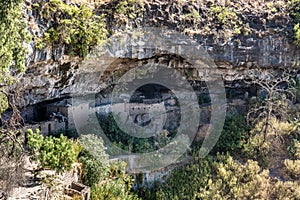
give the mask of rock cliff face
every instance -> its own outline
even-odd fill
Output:
[[[146,1],[142,4],[129,2],[123,14],[117,10],[119,1],[108,1],[101,4],[88,4],[100,14],[106,14],[107,29],[112,37],[123,35],[130,29],[150,26],[173,30],[183,33],[200,44],[205,51],[211,56],[222,74],[225,82],[232,82],[242,79],[255,69],[274,71],[287,68],[297,70],[300,55],[300,51],[293,43],[293,23],[288,14],[285,0],[270,5],[261,1],[234,2],[212,1]],[[116,77],[113,73],[119,70],[123,72],[145,63],[155,63],[159,62],[172,63],[175,68],[194,68],[186,60],[175,55],[166,55],[166,52],[151,48],[145,48],[140,52],[135,52],[136,43],[132,37],[121,43],[112,41],[109,46],[109,52],[113,57],[83,62],[79,58],[66,55],[66,46],[60,46],[53,48],[47,47],[38,50],[36,47],[37,41],[35,40],[38,36],[42,36],[45,31],[51,27],[50,19],[46,21],[41,20],[40,13],[32,9],[27,9],[28,28],[35,39],[28,45],[29,54],[27,62],[27,70],[17,87],[22,95],[18,104],[23,106],[57,98],[71,96],[75,88],[73,95],[81,95],[102,90],[112,85]],[[190,80],[199,80],[198,73],[192,73]],[[67,1],[72,4],[84,4],[89,1]],[[36,1],[27,0],[26,5],[31,8]],[[226,12],[225,19],[220,18],[220,12]],[[109,70],[99,70],[102,66],[108,67]],[[128,6],[134,4],[133,8]],[[216,9],[221,7],[221,11]]]

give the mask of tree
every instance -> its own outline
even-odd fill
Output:
[[[22,143],[22,133],[18,129],[21,118],[18,110],[15,104],[15,100],[17,92],[10,88],[13,83],[17,81],[25,70],[25,61],[27,53],[26,49],[23,44],[23,43],[28,41],[29,36],[24,16],[24,11],[22,10],[23,0],[8,0],[4,1],[0,1],[0,159],[0,182],[2,182],[1,189],[8,193],[16,183],[20,183],[24,176],[24,153]],[[3,122],[1,119],[1,114],[9,107],[12,109],[12,115],[8,120]]]
[[[73,147],[73,142],[62,135],[58,138],[51,136],[43,137],[38,129],[35,134],[30,128],[27,132],[28,138],[28,146],[32,154],[32,158],[37,161],[38,161],[42,168],[42,169],[48,167],[51,169],[56,170],[56,172],[61,172],[65,170],[70,170],[76,156]]]
[[[261,96],[257,97],[257,101],[252,105],[252,107],[247,115],[247,121],[253,124],[263,121],[264,123],[262,130],[264,136],[264,140],[266,140],[270,128],[273,128],[270,122],[273,118],[279,119],[283,119],[287,117],[287,112],[288,104],[295,99],[294,89],[292,86],[294,82],[290,74],[284,71],[283,73],[277,75],[271,74],[273,73],[263,74],[262,72],[256,71],[256,73],[246,81],[244,81],[250,85],[255,85],[259,87],[264,94],[261,94]]]
[[[8,101],[12,97],[7,91],[8,87],[14,83],[25,70],[25,63],[27,51],[23,43],[29,40],[29,36],[26,25],[24,17],[24,11],[22,11],[23,0],[9,0],[5,1],[0,1],[0,36],[1,34],[0,44],[1,48],[0,49],[0,113],[2,112],[9,106]]]

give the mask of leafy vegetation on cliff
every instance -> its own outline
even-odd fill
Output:
[[[289,4],[289,10],[291,17],[294,19],[295,23],[294,30],[295,36],[294,34],[295,44],[299,46],[300,46],[300,1],[298,0],[292,0],[288,2]]]
[[[78,56],[83,58],[87,56],[90,52],[93,47],[100,45],[106,41],[107,35],[106,24],[105,19],[103,15],[99,16],[90,8],[82,4],[80,7],[73,5],[69,5],[60,0],[50,0],[49,2],[41,4],[33,8],[38,10],[45,21],[49,21],[50,27],[45,32],[43,38],[37,38],[37,48],[41,49],[41,48],[45,47],[45,44],[49,45],[53,48],[61,46],[66,46],[67,50],[66,53],[74,56]]]
[[[28,42],[29,36],[27,29],[27,25],[25,21],[24,14],[25,14],[22,8],[22,0],[10,0],[6,1],[0,1],[0,37],[1,35],[0,44],[0,105],[0,114],[8,108],[8,95],[6,91],[7,86],[11,85],[16,79],[15,78],[21,73],[25,71],[25,63],[27,54],[27,50],[24,45],[24,42]]]
[[[10,88],[18,79],[25,70],[25,65],[27,54],[25,43],[29,41],[29,36],[25,17],[25,13],[22,7],[24,2],[21,0],[8,0],[6,1],[0,1],[0,164],[1,168],[0,173],[0,190],[7,192],[11,191],[12,187],[23,180],[24,153],[22,144],[23,140],[22,132],[16,128],[20,122],[18,110],[14,102],[17,92],[17,91]],[[4,120],[1,119],[3,113],[7,108],[11,109],[13,114],[8,119]],[[4,124],[6,128],[3,127]]]

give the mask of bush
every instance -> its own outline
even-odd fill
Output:
[[[289,12],[290,14],[294,19],[295,20],[300,20],[300,0],[291,0],[291,2],[290,0],[288,4],[289,8]]]
[[[240,34],[241,32],[242,24],[243,24],[235,12],[235,11],[225,6],[213,5],[211,8],[210,15],[216,19],[218,24],[225,29],[233,29],[235,34]]]
[[[208,180],[206,188],[201,188],[197,194],[196,198],[205,199],[266,199],[269,179],[268,176],[268,171],[262,171],[260,167],[256,161],[249,160],[244,164],[234,161],[232,157],[228,155],[218,155],[216,161],[213,163],[212,168],[214,172],[209,180]]]
[[[45,139],[38,129],[35,134],[30,128],[26,133],[28,138],[28,146],[32,154],[32,159],[38,161],[42,168],[48,168],[58,171],[56,172],[61,172],[65,170],[70,170],[73,163],[75,159],[75,155],[73,147],[73,141],[68,139],[62,135],[58,138],[51,136],[45,137]]]
[[[245,143],[242,151],[247,158],[253,159],[259,162],[261,165],[266,166],[267,166],[269,161],[268,156],[270,152],[270,148],[268,143],[264,141],[264,138],[262,134],[258,134],[249,138],[247,142]]]
[[[105,151],[106,149],[106,147],[104,146],[102,138],[92,134],[88,134],[86,135],[81,135],[78,141],[85,150],[89,152],[96,160],[100,162],[107,168],[109,164],[108,161],[108,156]]]
[[[130,192],[133,183],[133,179],[128,175],[125,174],[125,171],[126,163],[122,162],[114,162],[116,163],[112,163],[109,169],[109,173],[108,177],[104,180],[93,186],[91,190],[91,200],[104,200],[108,199],[115,200],[137,200],[138,198],[137,196],[131,193]]]
[[[83,135],[79,138],[79,142],[83,148],[83,149],[79,155],[79,160],[83,165],[83,183],[91,187],[96,184],[103,180],[106,175],[107,175],[108,167],[108,156],[105,152],[105,148],[103,144],[103,140],[95,135]]]
[[[278,181],[274,184],[272,184],[270,193],[271,193],[270,197],[269,199],[288,200],[295,200],[300,199],[300,187],[298,183],[296,182],[288,181],[284,182],[280,181]]]
[[[300,160],[291,160],[288,159],[284,160],[284,165],[287,172],[291,177],[300,177]]]
[[[120,20],[124,22],[128,23],[130,19],[134,19],[139,17],[142,13],[143,9],[143,1],[137,0],[122,0],[124,1],[119,1],[115,8],[116,16],[117,20]]]
[[[294,30],[294,43],[298,46],[300,46],[300,23],[299,25],[300,17],[300,1],[298,0],[293,0],[289,1],[289,13],[294,20],[295,21]]]
[[[298,139],[293,139],[289,147],[288,148],[288,152],[296,159],[300,159],[300,141],[296,140]]]
[[[242,147],[244,136],[248,131],[247,125],[245,121],[243,116],[239,114],[232,114],[234,115],[227,116],[225,120],[224,126],[220,137],[214,149],[215,152],[236,152],[236,151],[241,149]]]
[[[259,122],[261,123],[256,124],[254,128],[250,131],[249,136],[249,137],[245,139],[242,150],[243,154],[249,159],[252,159],[258,161],[260,165],[264,166],[265,167],[267,166],[269,161],[268,157],[270,152],[270,148],[269,143],[265,141],[263,133],[261,133],[262,128],[264,124],[264,122]]]
[[[300,46],[300,25],[298,22],[294,27],[294,35],[295,33],[294,38],[295,38],[294,43],[298,46]]]
[[[66,45],[68,49],[68,54],[83,57],[85,57],[88,55],[92,48],[105,42],[107,37],[108,33],[106,29],[106,25],[104,16],[100,16],[96,15],[92,9],[83,5],[79,7],[73,5],[69,5],[60,0],[51,0],[43,5],[41,4],[39,8],[34,8],[38,10],[42,10],[41,14],[45,17],[45,21],[51,20],[51,26],[44,34],[43,41],[44,39],[45,43],[53,47],[57,46]],[[40,39],[37,39],[38,48],[42,48],[41,41]]]

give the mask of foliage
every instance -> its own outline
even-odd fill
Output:
[[[2,112],[3,112],[9,107],[8,100],[7,96],[2,92],[0,92],[0,117]],[[2,76],[1,74],[0,76]]]
[[[294,38],[295,38],[294,43],[298,46],[300,46],[300,25],[298,22],[294,27],[294,35],[295,33]]]
[[[247,132],[248,130],[246,122],[243,116],[239,114],[233,114],[235,115],[230,115],[226,117],[223,129],[220,137],[214,149],[214,151],[219,152],[234,152],[242,148],[243,140],[244,136]]]
[[[183,15],[183,18],[193,20],[197,20],[201,18],[201,17],[197,10],[193,9],[192,9],[190,13]]]
[[[22,182],[25,175],[24,165],[25,161],[24,157],[24,153],[22,145],[23,138],[21,132],[17,131],[15,126],[17,125],[18,115],[17,109],[13,103],[12,99],[16,96],[17,92],[16,91],[10,92],[9,87],[15,82],[16,82],[25,70],[25,62],[27,54],[27,51],[24,43],[29,42],[30,37],[27,28],[25,13],[22,9],[23,4],[23,0],[6,0],[4,1],[0,1],[0,74],[0,119],[2,113],[9,107],[13,109],[13,114],[9,121],[12,121],[6,124],[6,129],[1,128],[2,124],[1,122],[0,126],[0,164],[1,168],[0,173],[0,177],[2,196],[11,191],[15,185]]]
[[[60,0],[51,0],[40,8],[36,9],[42,10],[41,13],[45,20],[51,19],[51,26],[44,34],[43,40],[49,45],[53,47],[65,45],[68,47],[68,53],[75,56],[86,57],[92,49],[92,48],[105,42],[107,36],[107,32],[106,27],[104,16],[100,16],[96,15],[94,11],[90,8],[83,5],[79,7],[73,5],[69,5],[64,3]],[[38,49],[43,47],[40,43],[40,39],[37,39]]]
[[[221,25],[220,26],[226,29],[229,28],[229,29],[233,29],[235,34],[240,34],[241,32],[241,27],[242,23],[239,19],[236,13],[231,9],[225,6],[213,5],[212,7],[211,5],[210,15],[213,17],[217,19],[217,23]]]
[[[30,128],[26,133],[28,138],[28,146],[32,154],[32,158],[37,161],[38,161],[42,168],[49,168],[58,171],[56,172],[61,172],[65,170],[70,170],[73,163],[75,159],[75,155],[73,147],[73,141],[68,139],[62,135],[58,138],[51,136],[43,137],[38,129],[35,134]]]
[[[131,193],[130,192],[133,182],[133,180],[129,175],[125,174],[125,169],[126,163],[122,162],[114,162],[116,163],[111,163],[111,165],[109,169],[109,173],[108,177],[104,180],[93,186],[91,190],[91,200],[104,200],[108,199],[115,200],[137,200],[138,198],[137,196]]]
[[[270,147],[268,142],[264,140],[264,138],[262,134],[260,134],[263,124],[263,122],[260,122],[262,123],[258,123],[250,132],[250,135],[248,139],[246,139],[245,143],[242,150],[243,154],[248,158],[253,159],[259,162],[261,165],[266,166],[268,163],[268,156],[270,152]]]
[[[212,168],[216,173],[209,179],[205,188],[201,189],[197,195],[197,198],[208,199],[247,199],[251,198],[258,199],[265,199],[266,195],[266,189],[268,185],[268,171],[261,171],[261,169],[255,161],[249,160],[243,165],[235,161],[229,156],[217,156],[217,160],[213,164]]]
[[[289,12],[290,14],[293,18],[295,23],[294,28],[294,43],[298,46],[300,46],[300,1],[298,0],[292,0],[288,2],[289,8]]]
[[[295,177],[300,177],[300,160],[295,160],[285,159],[284,161],[284,165],[286,169],[286,170],[290,176]]]
[[[291,0],[288,2],[290,15],[296,20],[300,20],[300,0]]]
[[[256,100],[256,102],[252,103],[251,108],[247,115],[247,121],[252,125],[263,122],[265,122],[261,124],[261,129],[262,130],[258,131],[264,135],[264,140],[266,140],[269,133],[276,130],[271,124],[271,120],[276,119],[283,121],[287,119],[288,115],[287,111],[288,109],[288,105],[293,102],[295,98],[295,94],[294,81],[291,77],[290,74],[284,71],[280,74],[274,74],[270,73],[262,75],[260,71],[256,71],[257,75],[256,77],[248,77],[252,80],[247,84],[253,84],[259,87],[262,91],[260,95]],[[259,73],[264,78],[258,77]]]
[[[296,140],[298,139],[293,139],[289,147],[288,146],[288,151],[294,158],[299,159],[300,159],[300,141]]]
[[[127,25],[129,21],[130,20],[135,19],[139,17],[141,14],[143,10],[143,1],[137,0],[122,0],[124,1],[119,1],[115,8],[115,13],[116,13],[115,17],[116,19],[126,23]]]
[[[122,162],[117,162],[109,163],[108,156],[105,152],[105,148],[103,144],[103,140],[99,136],[88,134],[90,135],[81,135],[78,140],[79,143],[83,148],[78,157],[78,159],[82,164],[83,173],[82,175],[83,183],[91,187],[91,199],[97,200],[108,199],[121,199],[119,200],[127,199],[129,200],[138,198],[134,195],[130,193],[133,182],[132,178],[129,175],[125,174],[126,163]]]
[[[166,137],[163,137],[163,132],[165,131],[162,131],[161,135],[156,137],[140,138],[135,137],[127,134],[120,129],[115,121],[112,113],[109,113],[108,116],[98,115],[98,119],[101,124],[101,127],[103,131],[110,140],[111,141],[117,146],[122,149],[136,153],[136,152],[143,153],[151,151],[156,150],[167,143],[170,139]]]
[[[282,198],[270,198],[273,197],[281,197],[281,192],[285,189],[285,198],[296,199],[300,197],[299,192],[296,192],[300,187],[296,182],[284,183],[280,181],[274,182],[269,176],[267,170],[262,170],[256,161],[249,160],[244,164],[234,161],[232,157],[228,155],[218,155],[215,157],[208,157],[204,159],[196,159],[194,163],[185,166],[172,172],[172,174],[165,184],[157,184],[155,188],[151,189],[144,189],[139,195],[145,199],[225,199],[284,199]]]
[[[23,0],[8,0],[6,1],[0,1],[0,36],[1,34],[0,44],[1,48],[0,49],[0,114],[8,108],[7,97],[5,94],[6,87],[12,84],[16,79],[19,74],[25,71],[25,61],[27,54],[26,47],[22,44],[29,41],[29,36],[26,25],[24,17],[24,12],[22,10]]]
[[[295,90],[296,100],[298,102],[300,102],[300,79],[298,78],[296,78],[294,82],[293,88],[294,86]],[[299,39],[300,37],[300,30],[299,32]]]
[[[106,147],[104,147],[102,138],[92,134],[87,134],[89,135],[81,135],[79,139],[79,142],[85,150],[89,152],[94,158],[100,162],[106,167],[108,167],[108,156],[105,151],[106,149]]]
[[[271,185],[271,190],[270,192],[271,194],[269,199],[287,200],[290,199],[288,200],[294,199],[292,200],[300,199],[300,187],[298,183],[297,182],[289,181],[284,182],[280,181],[278,181]]]
[[[79,160],[83,165],[83,183],[89,186],[92,186],[98,183],[102,180],[103,180],[107,173],[108,167],[108,156],[105,152],[105,148],[103,144],[103,140],[95,135],[82,135],[79,139],[79,143],[82,145],[83,149],[79,155]]]

